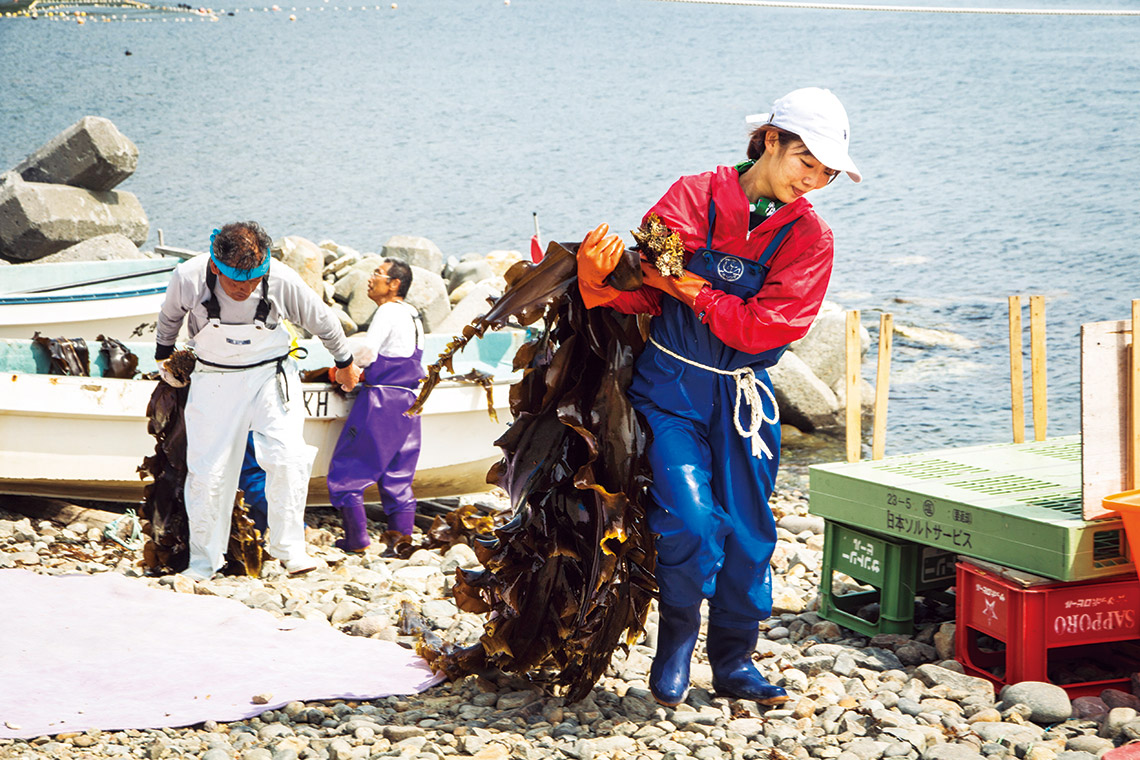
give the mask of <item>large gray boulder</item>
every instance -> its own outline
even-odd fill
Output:
[[[790,348],[812,371],[821,380],[830,388],[844,378],[846,363],[846,313],[833,304],[825,304],[824,310],[819,314],[806,335],[799,340],[792,343]],[[870,346],[870,336],[868,331],[860,325],[860,361]]]
[[[28,182],[12,178],[15,172],[8,172],[0,186],[0,257],[15,261],[37,260],[88,239],[112,233],[120,233],[139,247],[147,240],[149,229],[147,218],[136,196],[129,192],[115,191],[93,191],[71,186]]]
[[[799,356],[791,351],[786,351],[777,365],[768,370],[779,407],[781,420],[806,432],[811,432],[818,429],[834,429],[840,425],[840,407],[833,391],[819,379]]]
[[[465,297],[455,305],[449,315],[434,328],[433,332],[454,335],[460,335],[464,327],[469,324],[476,318],[487,313],[490,308],[490,299],[496,299],[502,294],[494,285],[494,280],[488,280],[473,285]]]
[[[412,265],[412,283],[405,300],[419,310],[426,332],[435,332],[438,325],[442,324],[451,311],[446,284],[439,274]]]
[[[298,273],[306,284],[323,299],[325,295],[323,273],[325,251],[309,240],[299,236],[286,236],[273,243],[272,250],[274,255]]]
[[[471,261],[461,261],[455,264],[446,274],[449,291],[453,291],[462,284],[468,282],[476,283],[493,277],[494,273],[488,263],[482,259]]]
[[[123,135],[109,119],[93,116],[86,116],[62,132],[14,168],[26,181],[69,185],[97,191],[111,190],[131,175],[137,167],[139,152],[134,143]]]
[[[399,259],[415,267],[426,270],[437,276],[442,272],[444,260],[441,250],[429,239],[422,237],[403,235],[397,235],[391,237],[384,245],[381,252],[381,256]]]
[[[364,296],[367,297],[367,283],[372,273],[381,264],[381,258],[375,255],[371,255],[360,259],[341,269],[335,274],[336,280],[334,290],[334,296],[337,301],[346,304],[350,303],[358,291]]]
[[[118,233],[110,233],[80,242],[61,251],[39,259],[37,263],[60,263],[84,261],[121,260],[130,259],[145,259],[150,257],[140,251],[132,241]]]
[[[377,308],[377,304],[367,296],[366,282],[363,282],[353,291],[344,309],[350,320],[362,329],[366,328]]]

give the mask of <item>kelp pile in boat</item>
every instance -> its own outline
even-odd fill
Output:
[[[505,457],[489,471],[488,481],[506,489],[512,506],[512,520],[476,542],[475,551],[485,569],[478,572],[459,570],[453,592],[460,610],[490,614],[479,642],[471,647],[420,645],[421,652],[437,670],[454,677],[492,667],[525,675],[537,682],[564,688],[569,701],[582,699],[606,670],[613,652],[638,640],[655,590],[653,540],[645,521],[644,486],[648,483],[647,432],[626,398],[635,356],[645,345],[636,318],[605,309],[585,309],[576,286],[576,260],[573,251],[552,242],[540,264],[518,263],[507,274],[508,288],[487,314],[468,325],[431,367],[412,411],[420,410],[450,359],[470,340],[515,319],[525,327],[543,321],[545,327],[517,351],[514,368],[523,370],[523,378],[512,387],[510,397],[514,422],[497,443]],[[639,282],[640,270],[624,272],[637,261],[636,255],[623,259],[624,282]]]
[[[49,338],[42,336],[38,331],[33,334],[33,342],[45,352],[49,360],[48,374],[71,376],[90,376],[89,350],[85,340],[81,338]],[[100,335],[96,337],[100,344],[100,354],[104,359],[103,377],[130,379],[137,374],[138,357],[119,340]]]
[[[89,352],[85,340],[81,338],[74,339],[62,338],[49,338],[42,336],[38,331],[33,334],[33,342],[40,347],[47,353],[49,361],[49,369],[48,374],[57,375],[90,377]]]
[[[138,471],[142,477],[150,476],[154,480],[144,488],[144,499],[140,512],[146,542],[143,548],[143,564],[149,574],[158,575],[180,572],[189,565],[189,530],[184,497],[184,487],[186,475],[186,434],[184,411],[190,387],[176,388],[160,380],[152,394],[147,407],[148,431],[156,440],[155,453],[144,460]],[[258,577],[264,557],[259,535],[238,495],[234,504],[229,542],[223,573]],[[166,362],[166,369],[178,380],[188,383],[196,361],[193,351],[174,351]]]
[[[138,357],[125,346],[121,341],[100,334],[97,338],[101,343],[100,354],[105,358],[103,376],[121,379],[132,379],[138,372]]]

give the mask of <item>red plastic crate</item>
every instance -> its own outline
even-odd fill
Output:
[[[1135,573],[1112,578],[1078,582],[1049,582],[1027,587],[969,562],[957,562],[956,605],[957,621],[955,655],[968,674],[986,678],[999,686],[1028,680],[1049,681],[1050,666],[1072,670],[1081,667],[1100,674],[1082,682],[1059,683],[1071,697],[1099,694],[1104,688],[1128,688],[1130,673],[1140,669],[1140,584]],[[984,636],[1005,647],[983,647]],[[1118,643],[1113,642],[1132,642],[1128,648]]]

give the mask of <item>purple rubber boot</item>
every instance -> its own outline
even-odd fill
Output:
[[[363,503],[351,503],[340,508],[345,537],[335,542],[336,547],[348,552],[356,553],[361,552],[371,543],[367,529],[367,522]]]
[[[414,528],[414,523],[416,502],[412,501],[410,504],[394,507],[390,509],[385,504],[388,527],[389,531],[396,531],[404,535],[412,535]]]

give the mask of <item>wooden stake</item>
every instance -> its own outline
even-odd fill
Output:
[[[1126,489],[1136,489],[1140,480],[1140,412],[1140,339],[1140,300],[1132,300],[1132,324],[1129,378],[1129,413],[1128,444],[1126,470]]]
[[[861,393],[860,380],[861,376],[860,357],[860,316],[857,310],[847,311],[846,324],[845,378],[846,382],[846,446],[848,462],[858,462],[861,457]]]
[[[891,314],[885,313],[880,315],[878,358],[876,377],[876,391],[873,422],[872,460],[882,459],[884,455],[887,418],[887,409],[889,394],[889,383],[893,326],[893,318]]]
[[[1030,296],[1030,321],[1032,409],[1035,441],[1042,441],[1046,439],[1047,410],[1045,321],[1045,302],[1043,296]]]
[[[1023,353],[1022,324],[1021,314],[1022,304],[1021,295],[1009,296],[1009,328],[1012,418],[1014,443],[1023,443],[1025,439]]]

